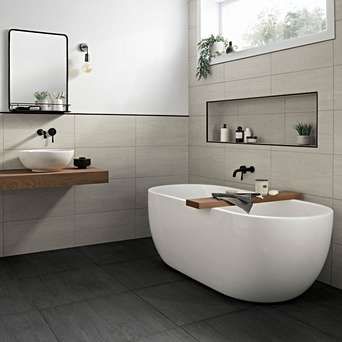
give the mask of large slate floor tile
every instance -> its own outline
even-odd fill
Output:
[[[274,310],[263,308],[253,308],[233,313],[203,322],[199,322],[184,327],[188,332],[201,342],[266,342],[270,341],[281,342],[329,342],[337,340],[324,334],[319,331]]]
[[[128,288],[131,289],[137,289],[184,279],[182,275],[166,265],[162,260],[157,258],[155,259],[144,259],[122,263],[106,265],[101,268],[105,271],[112,275],[116,278]]]
[[[147,237],[146,239],[142,239],[125,241],[112,243],[101,244],[92,246],[83,247],[82,252],[90,258],[97,264],[101,265],[105,264],[122,262],[146,258],[154,257],[158,257],[158,254],[151,239]]]
[[[67,342],[76,342],[90,341],[94,342],[111,341],[119,342],[130,341],[135,341],[139,338],[150,336],[174,328],[173,324],[157,311],[143,301],[132,293],[125,293],[123,294],[104,297],[44,310],[42,312],[51,327],[60,341]]]
[[[185,280],[167,284],[138,290],[137,294],[150,303],[175,323],[181,325],[209,318],[242,309],[249,306],[249,304],[233,300],[214,291],[196,282],[189,280]]]
[[[53,333],[43,319],[38,311],[31,311],[26,313],[6,316],[0,317],[0,341],[7,342],[58,342]]]
[[[273,307],[286,314],[318,329],[322,331],[342,339],[342,291],[325,285],[316,285],[300,297],[286,303],[274,305]]]
[[[179,329],[170,330],[150,336],[137,340],[137,342],[196,342],[197,340],[195,339],[189,334],[183,330],[179,328]]]

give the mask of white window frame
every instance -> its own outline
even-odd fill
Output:
[[[329,40],[335,39],[335,0],[326,0],[327,18],[327,30],[323,32],[302,37],[285,40],[278,43],[272,43],[265,46],[247,49],[229,54],[224,54],[220,56],[213,58],[211,62],[212,65],[245,58],[261,55],[269,53],[288,49],[312,44],[322,42]],[[203,0],[199,0],[199,23],[200,21],[199,37],[202,37],[201,30],[202,26],[202,22],[204,14],[202,11],[203,5]],[[222,31],[222,24],[221,19],[218,13],[218,33],[220,34]]]

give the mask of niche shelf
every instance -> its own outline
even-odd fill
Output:
[[[109,179],[108,171],[96,168],[81,169],[73,168],[68,168],[57,172],[39,172],[39,173],[24,169],[8,170],[4,170],[0,171],[0,190],[11,190],[30,189],[45,188],[68,187],[75,185],[77,185],[108,183]]]

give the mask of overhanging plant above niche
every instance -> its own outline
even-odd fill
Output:
[[[223,54],[233,52],[232,42],[230,42],[221,35],[216,36],[212,35],[207,38],[203,39],[197,44],[199,52],[197,71],[196,76],[199,80],[203,78],[206,79],[211,73],[211,62],[212,58],[214,58]]]

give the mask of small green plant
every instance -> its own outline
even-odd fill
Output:
[[[52,98],[56,100],[60,100],[65,98],[65,95],[63,91],[59,92],[53,92],[51,96],[52,96]]]
[[[216,42],[224,42],[225,48],[228,46],[228,42],[223,36],[219,35],[216,36],[212,35],[210,37],[203,39],[197,44],[199,52],[199,56],[196,76],[198,80],[202,79],[202,78],[206,79],[211,73],[211,67],[210,63],[212,59],[220,54],[217,53],[212,54],[212,48]]]
[[[298,122],[294,127],[297,132],[299,136],[310,136],[313,128],[313,125],[311,124],[307,124],[302,122]]]
[[[37,101],[41,102],[47,99],[49,95],[50,94],[46,91],[40,91],[42,92],[37,91],[34,93],[34,97],[35,97]]]

